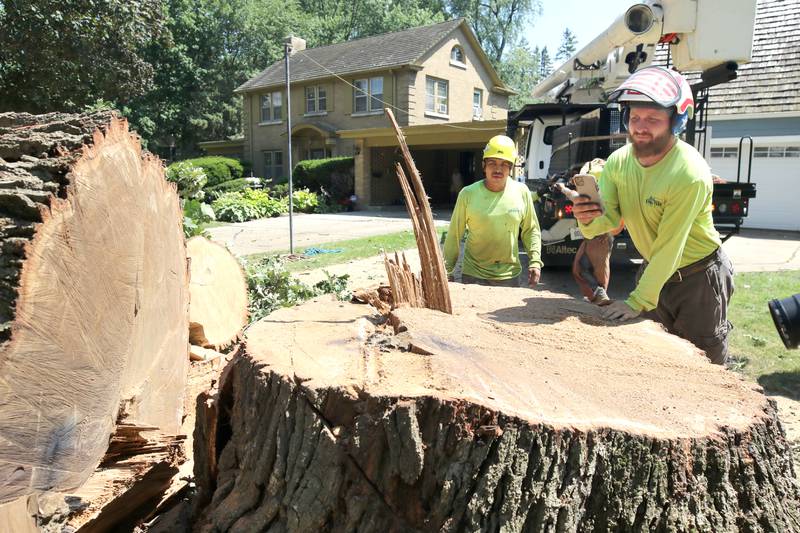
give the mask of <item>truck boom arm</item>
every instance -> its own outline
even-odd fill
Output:
[[[672,57],[674,65],[679,71],[704,71],[727,62],[745,63],[750,60],[752,52],[752,38],[755,22],[756,0],[737,0],[736,9],[732,9],[728,0],[645,0],[631,6],[605,30],[534,88],[533,95],[540,98],[559,85],[563,85],[557,96],[572,95],[587,87],[600,87],[604,92],[613,88],[638,68],[652,63],[656,47],[661,42],[668,42],[673,45]],[[598,94],[595,90],[588,100],[598,101]]]

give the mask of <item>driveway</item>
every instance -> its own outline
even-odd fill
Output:
[[[732,237],[723,244],[723,248],[730,258],[737,272],[752,272],[790,270],[800,270],[800,232],[748,229],[742,229],[740,234]]]
[[[411,223],[405,210],[393,210],[389,211],[365,211],[331,214],[299,214],[294,216],[292,221],[295,253],[301,252],[307,247],[324,243],[398,232],[412,229]],[[227,247],[235,256],[243,256],[257,253],[285,251],[289,250],[289,216],[277,217],[227,225],[208,229],[211,239]],[[438,226],[447,226],[452,211],[434,210],[434,223]]]

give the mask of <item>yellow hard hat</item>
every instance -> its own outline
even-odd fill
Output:
[[[515,143],[512,139],[504,135],[497,135],[489,140],[483,152],[483,159],[490,158],[495,158],[507,161],[513,165],[516,162],[518,155]]]

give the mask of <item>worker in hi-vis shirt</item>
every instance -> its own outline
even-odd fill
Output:
[[[462,282],[480,284],[518,287],[521,268],[518,242],[521,240],[529,258],[528,283],[533,288],[540,280],[542,263],[541,256],[540,231],[530,191],[527,186],[510,178],[511,171],[517,159],[516,144],[508,137],[499,135],[490,139],[483,152],[483,165],[484,179],[467,186],[459,192],[444,245],[444,256],[446,268],[451,279],[459,255],[461,239],[467,231],[462,268]]]
[[[609,96],[609,101],[618,101],[622,106],[622,117],[628,131],[629,143],[612,154],[605,165],[600,182],[601,205],[576,199],[573,211],[583,234],[590,238],[616,228],[622,218],[637,249],[645,260],[637,276],[637,285],[626,300],[612,302],[603,312],[606,318],[627,320],[652,309],[669,331],[690,341],[705,352],[713,363],[724,364],[727,357],[727,337],[730,327],[727,317],[728,302],[733,292],[733,267],[721,247],[721,241],[712,221],[712,177],[708,165],[697,150],[677,137],[692,114],[694,104],[690,87],[680,73],[661,67],[647,67],[636,72]]]

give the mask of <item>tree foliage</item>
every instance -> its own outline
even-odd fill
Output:
[[[501,65],[499,73],[504,81],[518,93],[509,99],[509,109],[519,109],[527,103],[532,103],[536,101],[531,94],[534,87],[541,79],[539,63],[540,57],[538,47],[532,50],[524,39],[519,45],[513,48]]]
[[[100,99],[124,104],[154,88],[154,68],[142,54],[145,48],[164,35],[164,10],[161,0],[91,0],[69,1],[45,0],[6,0],[0,13],[0,110],[28,111],[36,113],[56,110],[75,111]]]
[[[540,56],[539,69],[539,73],[542,79],[546,77],[553,71],[553,64],[547,46],[544,46],[541,50]]]
[[[491,61],[511,85],[525,93],[536,71],[533,53],[519,36],[542,8],[540,0],[246,0],[0,0],[0,111],[51,112],[113,107],[121,110],[149,148],[165,157],[194,155],[199,141],[226,138],[241,133],[242,105],[235,88],[282,57],[285,36],[292,34],[305,38],[310,48],[465,16]]]
[[[566,61],[577,51],[577,38],[574,33],[573,34],[569,28],[565,28],[562,36],[562,40],[555,56],[556,61]]]
[[[541,13],[541,0],[452,0],[443,2],[443,7],[449,18],[464,17],[468,22],[475,33],[480,44],[495,66],[499,66],[502,61],[507,50],[514,49],[518,46],[525,28],[532,23],[535,16]]]

